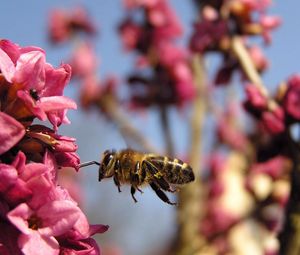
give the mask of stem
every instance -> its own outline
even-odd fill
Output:
[[[204,72],[204,64],[201,56],[195,56],[193,60],[193,66],[195,81],[197,92],[197,96],[195,100],[191,121],[191,145],[189,153],[190,164],[196,174],[195,175],[195,181],[182,188],[178,197],[179,203],[177,219],[178,221],[178,235],[176,255],[190,255],[198,253],[205,242],[199,231],[199,226],[201,219],[201,184],[199,170],[200,170],[201,154],[201,141],[202,125],[204,120],[205,114],[204,85],[205,85]]]
[[[268,91],[265,86],[263,82],[259,73],[255,67],[253,62],[243,42],[241,37],[236,36],[232,38],[231,44],[231,48],[233,52],[236,56],[242,68],[248,79],[260,92],[268,101],[268,109],[272,111],[278,107],[278,105],[275,100],[272,99],[269,95]]]
[[[256,69],[252,60],[242,40],[242,38],[238,37],[234,37],[232,38],[231,47],[233,52],[236,56],[239,61],[241,66],[247,77],[253,84],[255,86],[258,88],[262,95],[268,97],[268,92],[265,87],[261,78],[260,75]]]
[[[174,145],[173,143],[171,134],[170,129],[169,121],[168,117],[167,110],[166,106],[162,106],[160,109],[160,113],[162,126],[163,132],[163,136],[165,140],[167,156],[174,157]]]
[[[279,236],[280,244],[280,255],[296,255],[300,254],[300,160],[299,155],[300,151],[295,142],[290,138],[289,134],[287,134],[287,138],[289,146],[289,153],[293,163],[293,166],[291,172],[291,190],[288,204],[287,205],[285,215],[285,222],[282,231]]]
[[[120,110],[119,106],[116,101],[112,97],[108,96],[104,96],[106,97],[100,97],[100,98],[97,102],[98,106],[99,104],[99,109],[104,109],[104,110],[108,116],[118,127],[120,131],[125,138],[128,138],[133,141],[137,144],[142,147],[145,152],[155,152],[157,151],[151,143],[133,126],[131,124],[125,114]]]

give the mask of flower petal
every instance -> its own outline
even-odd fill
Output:
[[[38,91],[42,90],[45,84],[45,64],[46,62],[44,53],[40,51],[33,51],[22,54],[21,55],[17,62],[16,68],[16,72],[14,78],[14,82],[26,84],[27,88],[32,88]]]
[[[47,119],[47,115],[46,114],[37,104],[28,92],[23,90],[19,90],[18,92],[17,90],[17,95],[24,103],[27,109],[34,115],[41,120],[45,121]]]
[[[65,87],[67,83],[69,83],[71,76],[71,68],[69,65],[65,64],[60,67],[56,69],[55,69],[50,65],[49,64],[45,66],[46,72],[46,81],[45,86],[43,90],[40,95],[42,97],[47,97],[51,96],[60,95],[59,96],[63,94],[64,87]]]
[[[10,116],[2,112],[0,112],[0,155],[12,148],[12,147],[18,143],[25,134],[25,130],[22,124]]]
[[[98,224],[94,225],[90,225],[90,231],[89,229],[90,236],[93,236],[95,234],[103,233],[107,231],[109,228],[109,226],[107,225]]]
[[[14,64],[10,58],[5,51],[0,48],[0,69],[5,78],[8,82],[12,82],[12,77],[13,79],[16,70]]]
[[[2,39],[4,40],[0,40],[0,47],[3,51],[7,52],[6,53],[14,64],[16,64],[18,57],[19,59],[20,53],[20,46],[8,40]]]
[[[37,100],[37,105],[43,110],[46,112],[62,110],[67,109],[76,109],[77,107],[76,103],[71,99],[67,97],[63,96],[52,96],[50,97],[42,97],[38,102]]]
[[[7,214],[7,218],[9,219],[11,223],[15,225],[21,232],[25,234],[29,234],[31,230],[28,228],[28,224],[27,219],[31,216],[33,212],[26,203],[23,203],[19,205],[14,209]]]
[[[5,192],[9,187],[15,183],[18,177],[18,175],[16,169],[12,166],[4,164],[0,164],[0,181],[1,179],[0,186],[0,192]]]
[[[58,201],[52,201],[46,204],[40,208],[37,212],[38,216],[42,218],[44,228],[39,229],[40,233],[47,236],[57,236],[61,235],[70,230],[79,218],[81,213],[82,213],[75,203],[71,201],[65,200]]]
[[[54,237],[41,236],[37,231],[30,231],[32,232],[28,235],[24,235],[24,234],[20,236],[18,242],[19,246],[24,254],[27,255],[41,255],[39,254],[48,255],[58,255],[59,253],[59,245],[57,241]]]

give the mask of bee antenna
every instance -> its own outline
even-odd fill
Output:
[[[88,161],[90,162],[86,162],[78,165],[78,168],[80,168],[92,165],[96,164],[96,165],[100,166],[101,164],[99,162],[95,161]]]

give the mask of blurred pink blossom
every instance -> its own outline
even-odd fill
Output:
[[[84,42],[85,43],[80,43],[75,49],[72,56],[70,61],[69,62],[72,68],[72,74],[75,76],[79,77],[83,77],[88,76],[94,73],[95,73],[99,63],[98,62],[98,58],[96,58],[96,54],[94,50],[92,45],[90,43]]]
[[[123,23],[119,26],[119,30],[124,47],[125,50],[132,50],[138,47],[138,44],[141,39],[141,36],[143,36],[142,28],[137,24],[135,23],[130,19],[127,19],[123,21]]]
[[[246,94],[247,98],[245,104],[249,109],[253,109],[253,111],[259,111],[263,110],[267,108],[267,98],[263,96],[259,90],[253,85],[247,85],[245,89]]]
[[[269,67],[269,63],[268,59],[264,56],[262,51],[261,48],[255,45],[253,46],[252,46],[248,49],[249,53],[250,56],[252,60],[254,65],[259,72],[263,72],[264,71]]]
[[[226,21],[222,20],[212,21],[206,20],[201,21],[203,22],[197,22],[194,26],[194,32],[191,38],[190,45],[190,49],[191,47],[192,51],[197,51],[202,53],[205,51],[209,51],[218,49],[220,45],[221,40],[226,37],[227,37],[228,30],[227,26]]]
[[[288,174],[287,170],[288,170],[290,164],[288,158],[280,155],[273,158],[272,158],[265,162],[259,163],[254,164],[251,168],[251,173],[261,173],[266,174],[271,177],[275,180],[284,176]]]
[[[78,32],[84,32],[90,35],[95,34],[96,30],[94,25],[90,19],[88,14],[86,10],[82,7],[78,7],[68,12],[60,9],[56,9],[51,12],[49,16],[49,20],[48,24],[49,34],[50,40],[54,43],[59,43],[64,42],[68,40]]]
[[[282,133],[285,129],[285,117],[283,109],[281,107],[277,107],[277,108],[271,111],[264,111],[262,114],[262,123],[263,125],[267,130],[268,131],[273,134],[277,134]]]
[[[298,121],[300,120],[300,75],[293,75],[288,79],[287,84],[287,90],[284,97],[283,101],[283,105],[284,109],[290,118],[291,118]]]
[[[264,39],[267,44],[269,44],[272,42],[271,31],[280,26],[282,22],[281,18],[280,18],[276,16],[268,16],[264,15],[260,17],[259,23],[262,27],[263,32],[262,33]]]

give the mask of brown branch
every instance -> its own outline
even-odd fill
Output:
[[[282,231],[279,236],[280,244],[280,255],[296,255],[300,254],[300,159],[299,157],[300,151],[296,144],[292,139],[286,131],[286,140],[288,141],[290,158],[292,159],[293,165],[290,178],[291,178],[291,191],[289,201],[286,208],[286,216],[284,225]]]
[[[115,123],[124,137],[131,140],[141,147],[146,152],[157,152],[157,151],[153,145],[132,125],[129,120],[125,113],[120,109],[119,105],[115,99],[111,96],[109,95],[105,95],[107,96],[102,96],[98,99],[96,103],[98,106],[98,108],[105,112],[107,115],[111,120],[111,121]]]
[[[160,113],[161,121],[163,132],[163,136],[165,140],[166,148],[166,152],[168,156],[173,157],[174,157],[174,146],[171,134],[170,126],[167,111],[168,110],[166,106],[162,106],[160,109]]]
[[[191,120],[191,145],[189,153],[189,161],[195,173],[196,178],[194,182],[185,186],[179,193],[178,198],[179,205],[177,213],[178,228],[177,245],[175,253],[177,255],[187,255],[200,254],[201,247],[205,247],[205,242],[199,231],[199,227],[201,219],[201,183],[199,171],[200,171],[201,155],[201,141],[202,127],[205,115],[205,104],[204,93],[205,79],[204,64],[202,58],[199,56],[195,56],[193,60],[193,68],[197,92],[197,96],[195,100]]]
[[[240,64],[248,79],[252,82],[254,86],[256,86],[263,96],[268,97],[268,92],[265,87],[261,78],[260,75],[256,69],[252,60],[242,40],[242,38],[236,36],[232,38],[231,44],[231,48],[233,52],[237,58]]]
[[[243,41],[241,37],[236,36],[232,38],[231,43],[231,49],[233,53],[234,53],[238,60],[242,69],[246,75],[248,79],[260,92],[263,96],[265,96],[268,101],[268,109],[272,111],[278,107],[278,105],[275,100],[270,97],[269,93],[264,84],[259,73],[255,67],[255,66]]]

